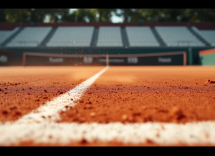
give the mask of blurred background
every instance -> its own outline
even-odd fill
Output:
[[[148,21],[153,22],[215,22],[215,9],[73,9],[67,8],[69,9],[0,9],[0,22],[39,22],[50,23],[73,22],[110,22],[115,23],[136,22]]]
[[[153,22],[215,22],[215,9],[122,9],[69,9],[71,8],[65,9],[30,9],[0,9],[0,22],[39,22],[50,23],[73,22],[110,22],[114,23],[137,22],[148,21]]]
[[[119,59],[111,60],[113,65],[215,65],[215,9],[134,9],[121,8],[117,9],[80,9],[76,8],[60,9],[44,9],[30,8],[28,9],[0,9],[0,66],[15,65],[23,65],[23,61],[27,65],[93,65],[97,65],[101,63],[105,64],[104,61],[99,62],[94,56],[103,55],[119,55],[124,56]],[[94,55],[90,57],[84,57],[78,60],[72,60],[74,55]],[[25,53],[31,53],[31,56]],[[180,53],[180,56],[175,54]]]

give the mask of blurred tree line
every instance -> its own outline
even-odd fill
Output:
[[[145,22],[143,21],[159,22],[211,22],[215,21],[215,9],[128,9],[124,8],[118,9],[77,9],[72,12],[68,9],[0,9],[0,22],[48,22],[52,23],[57,22],[112,22],[111,19],[112,16],[115,15],[122,18],[124,22]]]

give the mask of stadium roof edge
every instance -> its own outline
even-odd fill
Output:
[[[157,26],[194,26],[201,30],[202,29],[210,30],[211,29],[215,29],[215,22],[201,22],[197,23],[193,22],[146,22],[140,23],[136,22],[124,23],[119,23],[101,22],[93,22],[89,23],[79,22],[66,22],[62,23],[34,23],[34,26],[38,27],[43,26],[50,26],[55,28],[61,26],[92,26],[96,27],[105,26],[118,26],[122,27],[131,26],[148,26],[152,27]],[[31,23],[29,22],[25,22],[21,23],[0,23],[0,30],[11,30],[15,28],[16,27],[27,27],[31,26]]]

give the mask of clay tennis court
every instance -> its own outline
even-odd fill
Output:
[[[18,146],[22,145],[25,146],[62,146],[68,145],[75,146],[130,146],[147,145],[151,146],[188,145],[215,145],[215,135],[214,131],[215,127],[215,68],[212,66],[147,66],[113,66],[107,67],[103,66],[91,67],[84,66],[80,67],[71,66],[69,67],[1,67],[0,82],[0,145],[3,146],[13,145]]]

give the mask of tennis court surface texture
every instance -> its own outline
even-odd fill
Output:
[[[211,66],[121,66],[87,66],[47,67],[43,66],[39,67],[32,67],[1,67],[0,82],[0,146],[7,146],[68,146],[140,146],[144,145],[154,146],[185,145],[189,146],[196,145],[215,145],[215,68]]]

